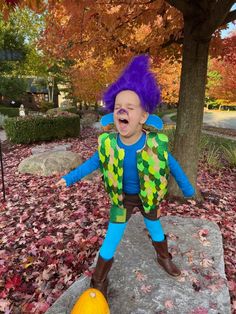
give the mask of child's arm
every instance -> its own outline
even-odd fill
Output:
[[[194,196],[195,192],[195,190],[189,181],[188,178],[183,170],[179,164],[171,154],[172,153],[168,153],[168,161],[170,169],[171,174],[172,174],[185,197],[190,197]]]
[[[91,157],[82,164],[80,165],[75,169],[70,172],[64,176],[62,178],[59,182],[64,180],[65,184],[64,185],[68,187],[69,186],[80,180],[87,175],[99,168],[99,158],[97,150]]]

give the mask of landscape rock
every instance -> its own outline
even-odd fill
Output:
[[[175,278],[168,275],[156,262],[156,256],[142,218],[141,214],[134,214],[128,225],[123,239],[117,251],[114,263],[109,275],[110,282],[108,293],[111,314],[230,314],[230,299],[224,267],[222,237],[218,226],[214,222],[193,218],[186,218],[171,216],[161,218],[163,227],[168,237],[169,247],[174,261],[182,270],[181,276]],[[83,276],[72,285],[53,305],[45,314],[69,314],[76,300],[83,291],[89,287],[90,278]]]
[[[93,124],[93,123],[97,122],[98,118],[98,114],[94,112],[87,112],[89,113],[84,113],[81,119],[80,123],[81,129],[83,129],[87,127],[91,127]]]
[[[33,155],[45,152],[59,151],[63,151],[70,150],[71,146],[70,144],[64,144],[51,146],[42,144],[43,145],[40,145],[36,146],[31,149],[31,152]]]
[[[73,152],[69,151],[50,151],[42,153],[33,155],[25,159],[19,164],[18,169],[19,173],[26,173],[43,176],[48,176],[58,174],[66,173],[75,168],[83,162],[82,158],[77,154]]]

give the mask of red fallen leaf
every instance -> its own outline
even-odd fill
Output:
[[[45,313],[48,309],[49,308],[49,304],[45,302],[40,302],[36,303],[35,301],[34,306],[35,304],[35,310],[36,312],[40,311],[41,313]]]
[[[34,310],[35,309],[35,305],[32,301],[31,303],[27,303],[23,305],[22,309],[22,313],[34,313],[33,309]]]
[[[198,233],[200,237],[205,237],[209,234],[209,230],[207,229],[201,229],[201,231],[200,229]]]
[[[4,265],[0,265],[0,278],[2,275],[3,274],[9,269]]]
[[[0,299],[0,311],[5,312],[9,309],[10,304],[9,300],[4,299]]]
[[[142,290],[140,291],[143,291],[145,293],[150,293],[151,291],[152,286],[150,285],[142,285],[140,289]]]
[[[37,244],[44,246],[47,246],[53,243],[54,243],[54,241],[53,237],[49,236],[47,236],[43,238],[38,241]]]
[[[193,314],[208,314],[208,312],[209,314],[208,309],[201,307],[195,309],[190,313]]]
[[[235,309],[236,311],[236,301],[233,301],[232,307],[234,311]]]
[[[137,270],[135,271],[136,279],[139,281],[145,281],[147,278],[147,276],[141,272]]]
[[[0,299],[2,299],[3,297],[3,299],[7,298],[8,294],[9,293],[5,290],[4,290],[0,292]]]
[[[71,264],[75,259],[74,255],[72,253],[68,253],[65,258],[66,259],[64,259],[66,263]]]
[[[228,288],[233,291],[236,291],[236,282],[232,280],[231,280],[229,281],[228,282]]]
[[[90,277],[92,277],[93,271],[87,270],[83,273],[87,276]]]
[[[7,203],[5,202],[1,202],[0,207],[0,212],[1,210],[4,211],[7,207]]]
[[[93,236],[93,237],[89,239],[89,242],[93,244],[97,242],[99,238],[98,236]]]
[[[166,308],[168,309],[172,309],[174,306],[173,301],[171,300],[166,300],[165,303],[164,302]]]
[[[16,275],[12,278],[7,279],[5,286],[5,288],[10,290],[12,288],[16,288],[20,286],[21,285],[21,281],[22,281],[20,276],[18,275]]]

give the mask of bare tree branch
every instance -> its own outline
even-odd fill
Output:
[[[177,39],[173,37],[175,36],[171,35],[168,41],[167,41],[161,45],[161,48],[166,48],[172,44],[174,43],[183,44],[183,36],[182,36]]]
[[[226,25],[226,24],[235,20],[236,20],[236,10],[232,10],[234,11],[230,11],[221,25],[221,26]]]
[[[198,41],[206,41],[210,40],[212,35],[216,30],[218,27],[222,25],[228,16],[229,13],[232,6],[235,2],[235,0],[219,0],[215,2],[214,6],[211,6],[211,9],[209,13],[209,16],[203,20],[201,20],[201,17],[197,18],[196,19],[196,23],[195,28],[192,33],[192,34],[196,39]]]
[[[232,6],[235,2],[235,0],[220,0],[216,2],[216,3],[213,10],[211,12],[210,17],[206,24],[206,27],[207,25],[209,31],[207,32],[213,34],[216,29],[223,23],[229,13]]]
[[[182,12],[184,16],[193,15],[194,11],[194,10],[193,6],[189,4],[190,3],[185,0],[166,0],[166,2],[170,4],[170,5],[175,7],[177,9]]]

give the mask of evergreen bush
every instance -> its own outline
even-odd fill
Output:
[[[53,108],[48,110],[47,113],[49,115],[58,115],[58,113],[63,112],[68,112],[77,114],[78,112],[77,108],[75,107],[70,107],[64,108],[58,107],[60,108]]]
[[[64,112],[57,116],[35,116],[17,117],[7,118],[4,123],[4,126],[8,140],[9,140],[13,143],[20,144],[26,144],[41,141],[47,141],[71,137],[77,137],[80,132],[80,119],[78,115],[73,114]]]
[[[0,106],[0,114],[5,115],[3,116],[14,117],[19,116],[19,108],[15,108],[9,107]]]
[[[53,108],[54,108],[54,103],[52,102],[45,101],[41,101],[39,105],[40,112],[41,111],[45,113],[49,110]]]

